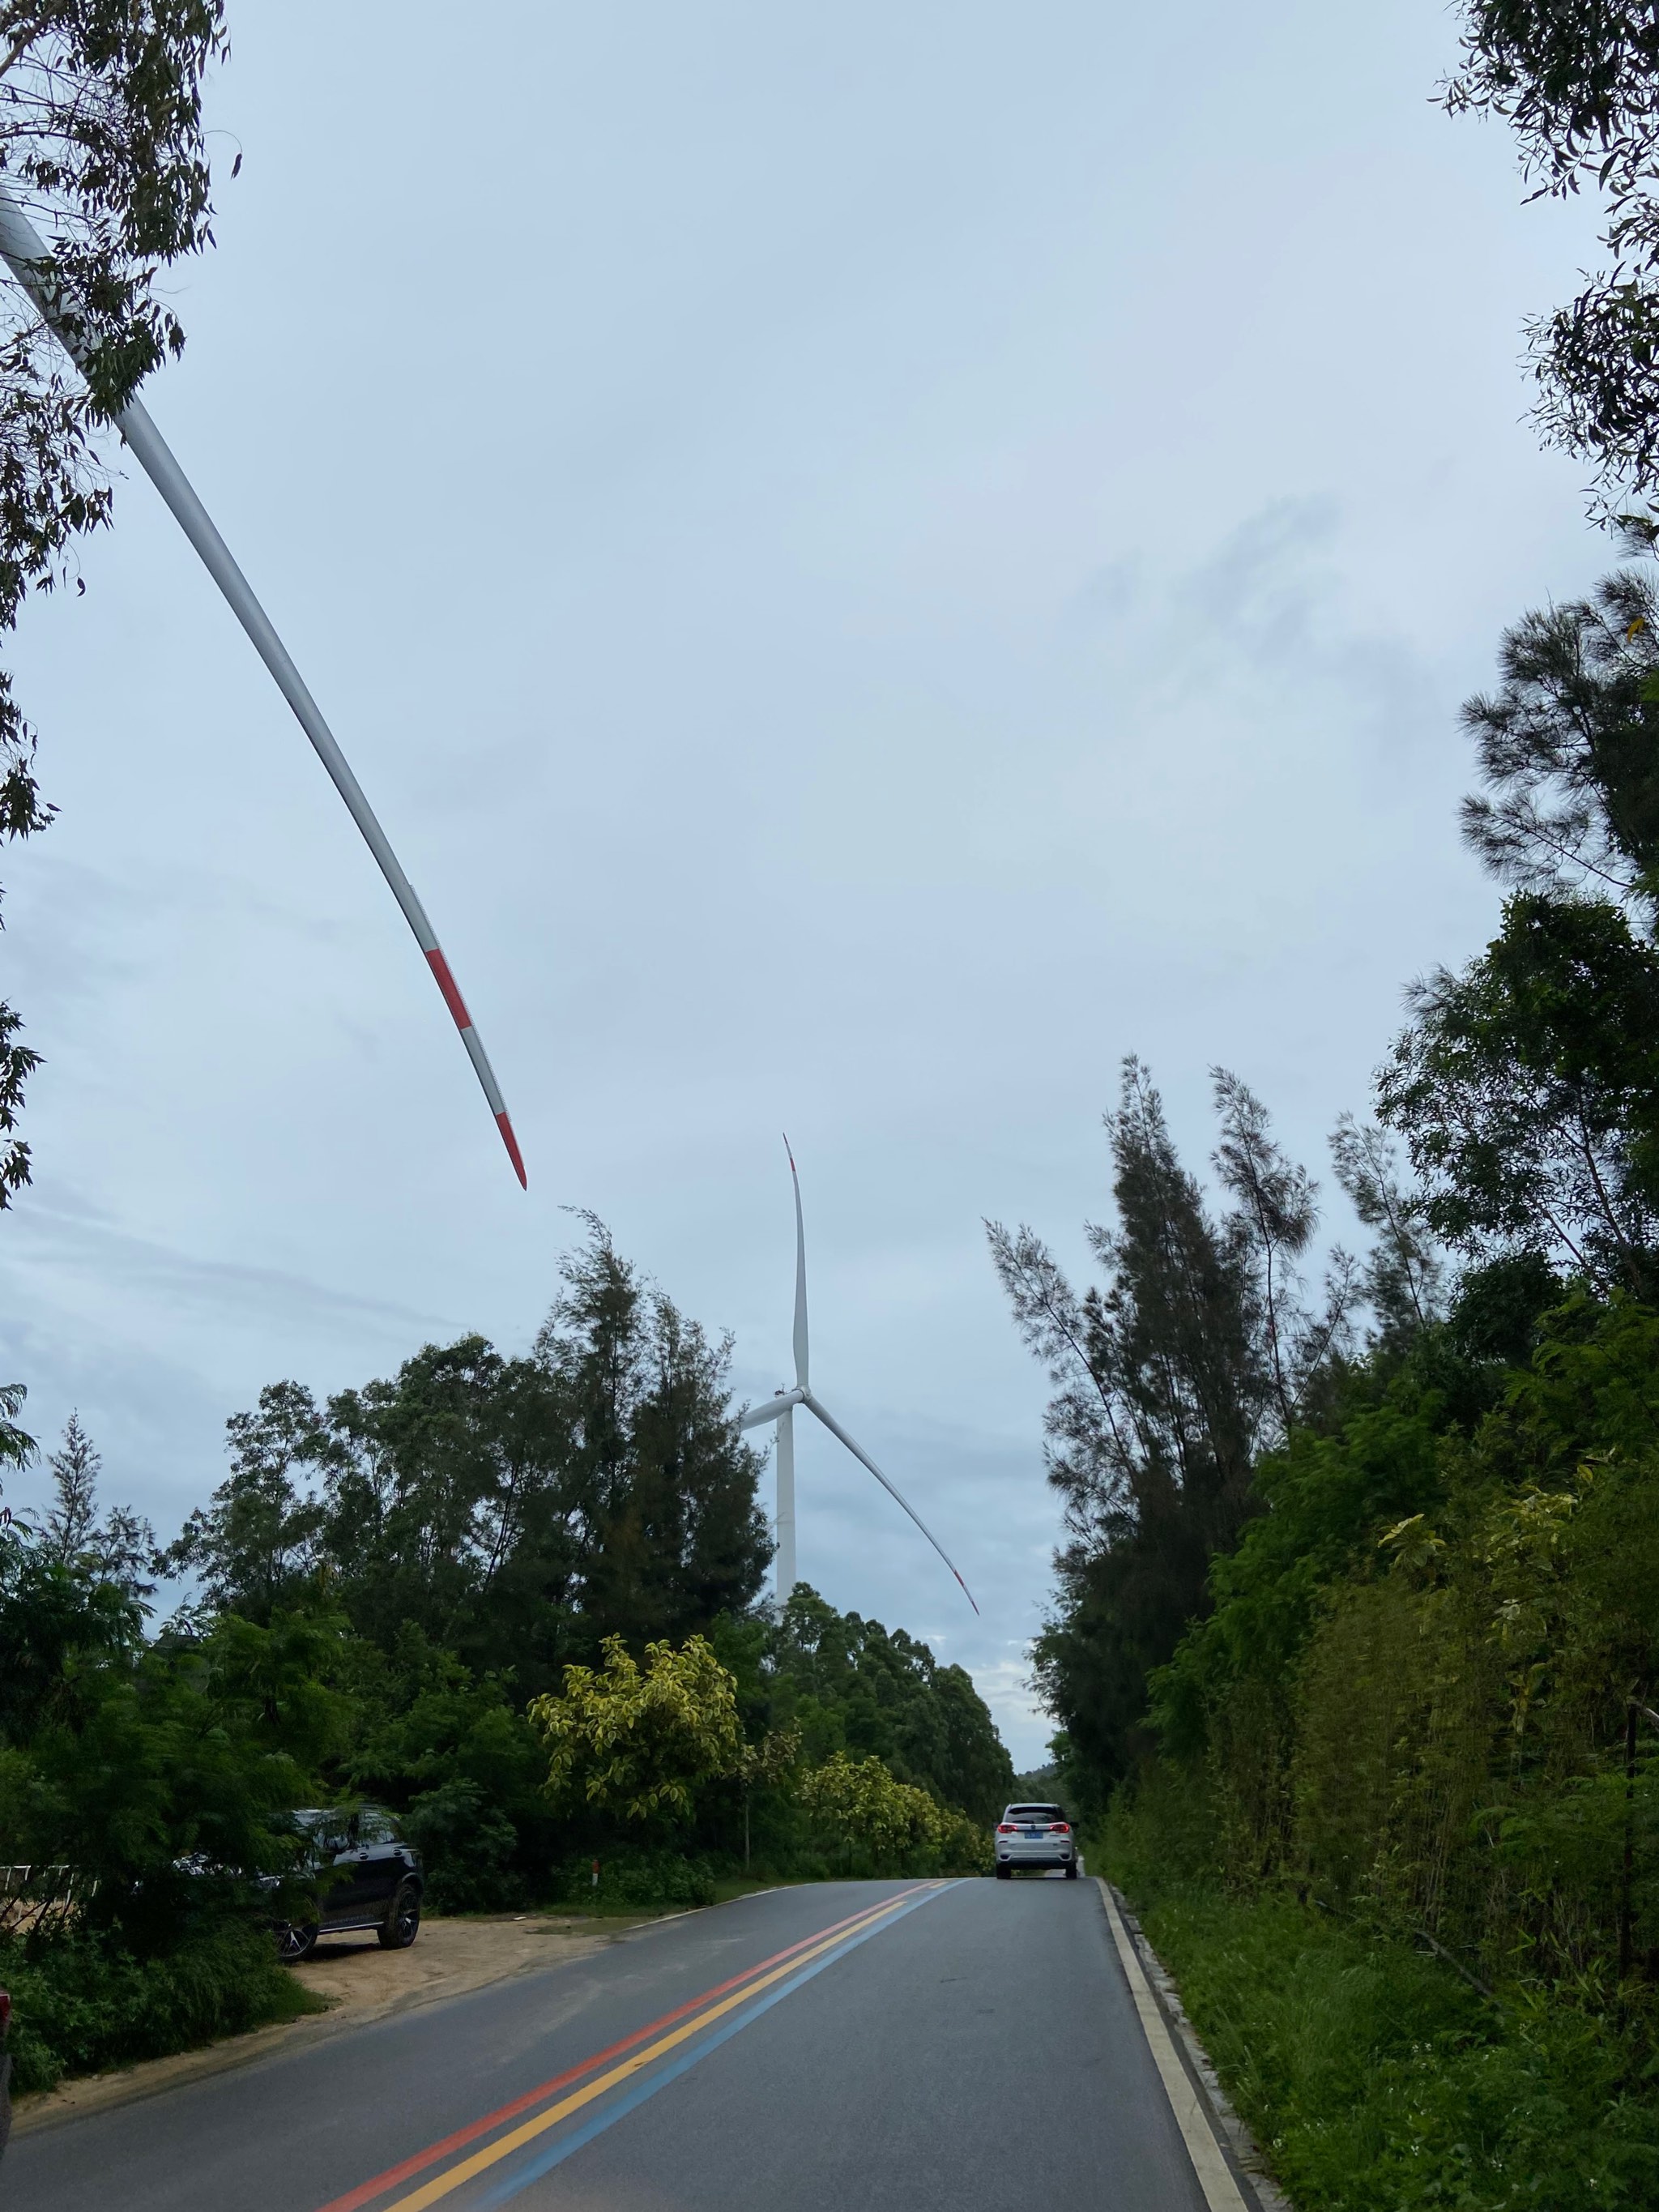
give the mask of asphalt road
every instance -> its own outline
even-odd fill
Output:
[[[529,2212],[853,2212],[853,2208],[1108,2207],[1111,2212],[1205,2212],[1205,2203],[1124,1979],[1095,1882],[1030,1880],[937,1884],[848,1883],[775,1892],[645,1929],[599,1955],[537,1972],[113,2109],[15,2137],[0,2172],[4,2212],[465,2212],[510,2204]]]

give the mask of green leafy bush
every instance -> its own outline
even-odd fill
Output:
[[[964,1814],[940,1806],[927,1791],[897,1780],[875,1756],[855,1763],[841,1752],[801,1777],[797,1789],[815,1843],[843,1872],[859,1875],[880,1874],[981,1873],[990,1871],[992,1851],[988,1833]]]
[[[530,1902],[529,1883],[510,1863],[520,1840],[513,1822],[487,1796],[479,1784],[453,1779],[415,1797],[403,1818],[403,1832],[421,1854],[426,1875],[426,1900],[434,1912],[476,1912],[520,1909]]]
[[[106,1931],[75,1934],[38,1944],[0,1943],[0,1978],[15,2001],[10,2043],[18,2090],[46,2090],[64,2075],[88,2073],[185,2050],[204,2042],[321,2008],[316,2000],[277,1961],[269,1929],[225,1919],[198,1927],[170,1948],[149,1956],[138,1956]]]

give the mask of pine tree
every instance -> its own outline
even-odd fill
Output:
[[[61,1565],[76,1568],[96,1582],[114,1586],[141,1605],[155,1594],[155,1575],[160,1571],[154,1531],[148,1521],[125,1506],[114,1506],[100,1517],[98,1497],[102,1458],[79,1421],[78,1411],[70,1412],[60,1449],[46,1461],[54,1484],[55,1501],[41,1524],[41,1549],[48,1559]]]
[[[52,1480],[56,1501],[45,1517],[42,1530],[43,1543],[51,1557],[62,1565],[71,1565],[87,1555],[98,1519],[97,1491],[102,1459],[79,1420],[78,1411],[72,1411],[65,1425],[61,1448],[48,1456],[47,1466]]]

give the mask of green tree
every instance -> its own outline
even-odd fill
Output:
[[[757,1595],[770,1549],[757,1496],[760,1457],[740,1437],[729,1407],[729,1354],[617,1255],[602,1225],[590,1220],[586,1243],[561,1262],[565,1288],[527,1356],[507,1358],[478,1335],[421,1349],[392,1376],[337,1395],[322,1408],[299,1382],[272,1385],[229,1425],[232,1473],[166,1555],[172,1571],[199,1573],[207,1605],[259,1618],[325,1587],[360,1632],[389,1652],[408,1622],[482,1672],[514,1672],[526,1690],[550,1687],[570,1660],[592,1661],[611,1633],[633,1643],[707,1632],[722,1613],[739,1613]]]
[[[734,1680],[702,1636],[692,1636],[678,1650],[665,1640],[647,1645],[643,1668],[633,1660],[620,1636],[606,1638],[602,1667],[567,1666],[562,1694],[545,1694],[532,1702],[529,1716],[550,1749],[547,1788],[555,1802],[648,1828],[692,1815],[700,1790],[743,1771],[743,1745]]]
[[[42,1522],[40,1534],[46,1555],[65,1565],[80,1565],[100,1580],[113,1583],[142,1604],[154,1595],[156,1549],[154,1531],[148,1522],[128,1508],[118,1506],[100,1511],[97,1490],[102,1460],[74,1411],[70,1413],[58,1451],[47,1456],[56,1496]]]
[[[839,1751],[821,1765],[800,1776],[798,1796],[814,1835],[836,1863],[873,1873],[988,1872],[993,1861],[988,1833],[983,1826],[942,1807],[926,1791],[897,1780],[877,1757],[855,1761]]]
[[[1234,1208],[1217,1220],[1177,1156],[1158,1095],[1137,1060],[1127,1061],[1120,1109],[1109,1118],[1117,1227],[1087,1229],[1108,1283],[1079,1296],[1038,1237],[988,1224],[993,1257],[1024,1340],[1046,1364],[1055,1389],[1046,1419],[1048,1477],[1065,1501],[1069,1542],[1056,1557],[1057,1601],[1033,1650],[1038,1680],[1073,1747],[1073,1773],[1091,1778],[1096,1790],[1133,1763],[1149,1669],[1168,1659],[1189,1619],[1203,1608],[1209,1559],[1233,1545],[1251,1507],[1251,1468],[1259,1444],[1283,1433],[1339,1351],[1352,1291],[1341,1271],[1316,1309],[1305,1304],[1297,1266],[1316,1221],[1314,1186],[1274,1144],[1263,1109],[1244,1086],[1219,1070],[1215,1079],[1223,1137],[1217,1163]]]
[[[799,1735],[807,1762],[818,1765],[838,1751],[877,1758],[900,1780],[925,1789],[943,1806],[957,1808],[984,1824],[994,1820],[1012,1790],[1012,1764],[990,1714],[964,1668],[939,1663],[927,1644],[858,1615],[839,1613],[807,1585],[797,1584],[767,1641],[760,1685],[764,1724]]]
[[[1528,1249],[1553,1255],[1590,1279],[1652,1296],[1659,1226],[1659,952],[1634,933],[1623,909],[1601,902],[1520,894],[1507,904],[1502,933],[1462,975],[1442,970],[1413,989],[1414,1023],[1399,1039],[1378,1079],[1378,1112],[1404,1136],[1425,1191],[1425,1218],[1443,1241],[1484,1260]]]
[[[160,281],[167,265],[210,242],[210,179],[201,128],[200,84],[206,67],[227,51],[222,0],[10,0],[0,8],[0,170],[8,190],[29,210],[52,252],[53,277],[83,336],[87,374],[74,371],[20,288],[7,283],[0,331],[0,631],[14,629],[26,594],[67,579],[73,542],[110,520],[110,490],[96,451],[96,430],[122,410],[155,366],[181,349],[185,337]],[[0,670],[0,840],[27,837],[52,818],[33,774],[37,739]],[[25,1084],[39,1057],[19,1042],[19,1016],[0,1004],[0,1211],[30,1176],[29,1150],[16,1132]]]
[[[1644,567],[1627,566],[1601,580],[1589,598],[1528,612],[1502,637],[1499,688],[1467,701],[1461,719],[1475,742],[1482,791],[1462,801],[1462,835],[1492,874],[1514,889],[1545,896],[1589,896],[1635,904],[1650,915],[1659,893],[1659,589]]]
[[[295,1479],[296,1468],[307,1476],[320,1458],[327,1437],[324,1424],[308,1390],[293,1382],[263,1389],[257,1412],[234,1413],[228,1422],[232,1472],[213,1492],[210,1504],[190,1514],[179,1535],[160,1557],[161,1569],[173,1577],[191,1573],[200,1577],[202,1609],[210,1614],[231,1612],[263,1624],[280,1607],[297,1606],[315,1586],[320,1565],[319,1538],[325,1520],[320,1503]]]
[[[36,1441],[20,1426],[17,1419],[27,1397],[27,1387],[20,1383],[0,1385],[0,1469],[25,1468],[31,1464],[37,1452]],[[0,1528],[9,1525],[12,1517],[9,1508],[0,1507]],[[0,1483],[0,1495],[3,1495],[3,1485]]]
[[[1375,1319],[1373,1346],[1389,1356],[1399,1356],[1440,1313],[1444,1297],[1444,1256],[1427,1227],[1422,1192],[1401,1186],[1395,1149],[1381,1129],[1346,1113],[1340,1117],[1330,1140],[1335,1176],[1361,1223],[1373,1233],[1375,1241],[1355,1279],[1362,1300]]]
[[[587,1243],[562,1261],[564,1289],[537,1340],[534,1356],[558,1389],[567,1426],[561,1477],[564,1512],[577,1547],[574,1588],[591,1651],[603,1635],[621,1634],[633,1643],[706,1632],[720,1613],[741,1613],[758,1595],[771,1549],[757,1496],[761,1457],[739,1435],[729,1407],[730,1340],[715,1342],[618,1255],[603,1224],[586,1215]]]
[[[1475,740],[1482,789],[1463,802],[1463,836],[1492,874],[1513,889],[1499,936],[1460,974],[1441,969],[1413,988],[1413,1019],[1378,1079],[1379,1113],[1405,1136],[1422,1188],[1420,1217],[1435,1234],[1484,1264],[1531,1254],[1597,1282],[1652,1295],[1659,1210],[1659,950],[1653,940],[1659,884],[1659,592],[1647,575],[1630,568],[1604,579],[1589,599],[1527,615],[1503,637],[1499,688],[1466,703],[1462,720]]]
[[[1464,0],[1463,64],[1444,89],[1449,109],[1498,115],[1510,123],[1534,198],[1571,196],[1587,187],[1604,204],[1606,262],[1570,304],[1528,324],[1528,346],[1540,396],[1536,418],[1547,441],[1590,463],[1602,487],[1603,510],[1628,495],[1650,501],[1659,481],[1659,205],[1653,185],[1659,149],[1659,25],[1644,0]]]
[[[53,1559],[32,1534],[0,1531],[0,1856],[11,1863],[68,1863],[88,1887],[83,1922],[124,1931],[124,1939],[147,1950],[164,1947],[210,1906],[258,1918],[266,1908],[236,1869],[281,1871],[294,1854],[283,1817],[313,1790],[312,1762],[326,1742],[315,1682],[316,1632],[276,1623],[269,1632],[228,1619],[206,1638],[145,1643],[138,1603],[84,1565]]]

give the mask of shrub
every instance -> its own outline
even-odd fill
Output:
[[[700,1789],[739,1771],[743,1745],[734,1680],[702,1636],[692,1635],[678,1650],[665,1640],[647,1644],[643,1670],[632,1658],[621,1636],[605,1638],[603,1668],[567,1666],[563,1694],[533,1699],[528,1715],[550,1748],[548,1792],[556,1803],[646,1826],[691,1814]]]
[[[1178,1886],[1152,1891],[1144,1923],[1226,2086],[1300,2212],[1407,2212],[1437,2204],[1466,2212],[1580,2212],[1587,2203],[1632,2207],[1653,2203],[1659,2179],[1659,2114],[1642,2089],[1640,2038],[1581,2008],[1558,2003],[1500,2011],[1433,1960],[1400,1942],[1275,1898],[1227,1899],[1214,1889]]]
[[[509,1864],[520,1844],[514,1824],[488,1801],[481,1786],[465,1780],[453,1780],[414,1797],[403,1820],[404,1832],[421,1854],[426,1875],[426,1897],[433,1911],[440,1912],[475,1912],[519,1909],[528,1901],[530,1887],[525,1876]]]
[[[9,2044],[19,2090],[47,2089],[62,2078],[178,2052],[206,2041],[320,2008],[317,2001],[278,1963],[269,1929],[226,1919],[198,1927],[167,1950],[143,1957],[125,1948],[107,1930],[63,1936],[37,1945],[0,1943],[0,1978],[11,1992],[15,2010]]]
[[[592,1858],[569,1859],[553,1871],[554,1900],[577,1909],[606,1911],[687,1910],[714,1904],[717,1878],[709,1860],[669,1850],[650,1851],[625,1847],[599,1853],[599,1882],[596,1889],[592,1880]]]
[[[992,1855],[988,1834],[964,1814],[941,1807],[926,1790],[896,1781],[881,1760],[872,1756],[857,1763],[841,1752],[800,1778],[798,1795],[817,1838],[843,1873],[982,1873],[989,1870]]]

